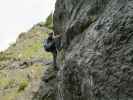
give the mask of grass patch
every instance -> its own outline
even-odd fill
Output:
[[[32,72],[33,70],[32,77],[33,75],[35,79],[36,77],[36,79],[40,77],[41,76],[43,71],[41,70],[43,70],[43,66],[38,64],[34,64],[31,68]]]
[[[28,80],[22,80],[19,85],[18,92],[24,91],[26,87],[27,87],[29,83]]]
[[[25,48],[24,51],[23,50],[21,54],[23,58],[29,58],[33,56],[41,47],[42,49],[41,43],[37,42],[35,43],[34,43],[30,46]]]
[[[11,54],[3,53],[5,52],[0,52],[0,61],[2,61],[6,60],[11,59],[11,56],[10,58]]]
[[[1,72],[0,75],[0,89],[3,89],[1,88],[5,89],[12,88],[15,84],[15,80],[11,78],[9,78],[7,74],[5,73],[7,72]]]
[[[0,99],[3,100],[15,100],[15,99],[18,95],[18,94],[15,89],[12,91],[11,91],[7,94],[3,95]]]
[[[10,57],[11,59],[14,58],[24,59],[27,58],[25,59],[29,58],[27,59],[31,58],[32,60],[33,56],[35,58],[42,58],[47,57],[45,58],[49,57],[49,54],[46,54],[46,53],[43,48],[43,44],[44,38],[46,38],[48,34],[47,30],[45,33],[45,28],[40,27],[37,27],[33,28],[33,29],[26,33],[25,34],[25,38],[17,41],[16,44],[10,46],[10,47],[6,52],[10,53],[10,55],[6,55],[6,56],[4,55],[0,56],[0,61],[7,59]],[[49,31],[51,31],[50,29]]]

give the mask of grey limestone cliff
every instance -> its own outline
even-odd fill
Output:
[[[59,69],[57,77],[58,83],[58,90],[56,100],[133,100],[133,0],[57,0],[55,8],[54,17],[54,32],[62,34],[62,40],[63,48],[58,54],[58,65]]]

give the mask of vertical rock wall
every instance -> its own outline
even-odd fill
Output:
[[[58,77],[58,87],[57,100],[133,100],[133,0],[57,0],[55,9],[54,18],[54,32],[62,34],[62,40],[63,48],[58,54],[58,64],[59,68]]]

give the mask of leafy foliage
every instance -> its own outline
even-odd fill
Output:
[[[53,18],[51,13],[47,18],[45,23],[45,27],[47,27],[51,29],[53,28]]]

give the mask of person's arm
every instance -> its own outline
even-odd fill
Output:
[[[62,34],[60,33],[61,34],[56,34],[56,36],[54,32],[53,37],[55,39],[61,37]]]

